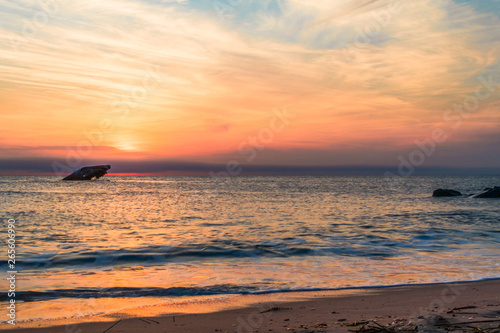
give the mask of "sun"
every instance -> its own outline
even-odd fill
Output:
[[[115,136],[110,138],[109,146],[113,147],[118,150],[124,152],[136,152],[141,150],[142,148],[141,140],[138,138],[131,135],[117,135]]]
[[[137,146],[133,143],[128,142],[125,142],[117,144],[116,143],[115,147],[120,150],[125,151],[137,151],[139,150]]]

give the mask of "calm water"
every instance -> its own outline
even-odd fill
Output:
[[[243,177],[216,183],[208,177],[112,177],[90,182],[63,182],[54,177],[0,177],[2,219],[15,218],[17,225],[19,289],[18,299],[33,303],[103,298],[156,296],[166,298],[268,291],[472,280],[500,276],[500,199],[431,198],[432,190],[441,187],[457,189],[465,193],[475,193],[484,188],[500,185],[500,177],[414,177],[400,183],[388,183],[384,177]],[[1,252],[1,261],[6,263],[6,251]],[[34,315],[24,312],[22,320]],[[1,286],[4,291],[6,284],[2,279]]]

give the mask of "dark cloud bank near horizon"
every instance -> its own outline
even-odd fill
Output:
[[[217,164],[199,163],[165,160],[128,161],[120,160],[86,160],[75,166],[69,166],[64,159],[36,158],[32,159],[0,159],[0,175],[24,175],[29,174],[52,175],[61,175],[78,169],[84,166],[106,164],[111,164],[110,175],[127,173],[164,175],[179,174],[205,176],[213,175],[228,176],[271,175],[304,175],[319,176],[336,175],[340,176],[371,175],[385,175],[388,171],[393,175],[409,176],[414,175],[500,175],[500,168],[488,167],[474,167],[418,166],[372,166],[368,165],[336,166],[291,166],[269,165],[234,165],[229,167],[224,164]],[[54,168],[54,161],[58,167]]]

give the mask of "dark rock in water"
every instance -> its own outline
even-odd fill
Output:
[[[447,189],[438,189],[433,192],[433,197],[449,197],[462,196],[461,192],[455,190]]]
[[[495,187],[493,188],[486,188],[484,191],[473,196],[473,198],[500,198],[500,187]]]
[[[98,166],[93,166],[83,167],[70,175],[64,178],[63,180],[91,180],[94,178],[98,179],[102,177],[107,174],[107,170],[111,169],[110,165],[102,165]]]

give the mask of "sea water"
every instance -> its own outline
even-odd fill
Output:
[[[358,177],[241,177],[215,180],[209,177],[108,177],[95,181],[65,182],[56,177],[0,177],[0,200],[5,236],[7,219],[15,219],[17,252],[17,301],[26,304],[63,304],[67,310],[81,311],[71,305],[85,299],[98,300],[156,298],[174,300],[178,298],[298,290],[310,290],[474,280],[500,277],[500,199],[475,199],[468,197],[432,198],[432,191],[438,188],[453,188],[467,195],[500,184],[500,177],[491,176],[445,177],[432,176],[395,179],[374,176]],[[36,319],[39,314],[25,311],[17,317],[19,321]],[[4,273],[7,269],[7,248],[5,244],[0,254]],[[3,278],[0,287],[7,291],[7,282]]]

